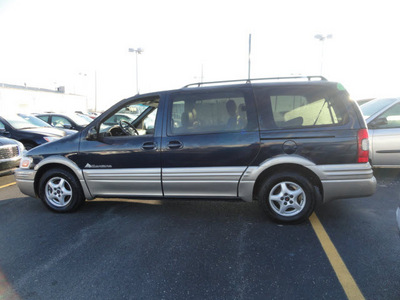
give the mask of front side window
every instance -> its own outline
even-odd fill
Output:
[[[66,118],[58,116],[53,116],[52,119],[51,125],[57,127],[72,126],[71,124]]]
[[[238,131],[249,129],[248,108],[246,104],[245,96],[239,92],[229,92],[227,93],[210,93],[183,95],[175,95],[172,100],[170,110],[170,127],[168,130],[169,134],[175,135],[186,134],[195,134],[221,132]]]
[[[400,104],[396,104],[390,108],[378,117],[376,120],[382,120],[375,128],[383,129],[384,128],[400,128]]]
[[[144,98],[146,99],[135,100],[124,105],[108,116],[106,118],[100,125],[100,134],[104,136],[116,137],[123,136],[152,135],[154,134],[156,117],[159,103],[159,97]]]
[[[342,92],[333,93],[328,91],[321,87],[295,87],[291,88],[281,88],[259,89],[255,91],[259,107],[261,128],[264,129],[283,128],[297,128],[319,126],[330,126],[343,124],[347,119],[347,111],[344,102],[347,95]]]

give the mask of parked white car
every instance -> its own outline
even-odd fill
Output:
[[[400,168],[400,98],[383,98],[373,100],[361,105],[360,107],[368,126],[369,131],[370,149],[370,160],[373,167],[390,168]]]

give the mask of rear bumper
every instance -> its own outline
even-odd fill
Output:
[[[323,202],[327,202],[335,199],[367,197],[373,195],[376,190],[376,180],[369,162],[365,164],[328,165],[319,165],[310,167],[318,176],[320,178],[323,189]]]

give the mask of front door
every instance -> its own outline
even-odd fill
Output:
[[[238,197],[238,183],[242,175],[259,150],[259,140],[258,127],[254,103],[250,90],[240,88],[233,90],[213,89],[213,91],[193,92],[189,89],[172,95],[168,98],[168,106],[166,110],[162,144],[162,172],[164,195],[168,197],[208,197],[212,196],[225,197]]]
[[[94,127],[88,128],[89,138],[82,138],[79,154],[74,159],[82,170],[88,187],[93,196],[97,197],[106,196],[104,197],[162,196],[161,179],[160,152],[161,136],[157,132],[156,118],[159,118],[158,109],[160,100],[159,96],[154,96],[127,102],[102,118]],[[98,136],[96,139],[90,137],[89,133],[94,130]],[[116,118],[116,114],[124,114],[124,119]],[[137,114],[138,109],[141,113]]]

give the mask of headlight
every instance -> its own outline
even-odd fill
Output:
[[[57,137],[42,137],[48,142],[50,142],[55,141],[61,138]]]
[[[33,161],[31,157],[27,157],[26,156],[22,157],[22,158],[20,162],[20,168],[25,169],[29,169]]]

